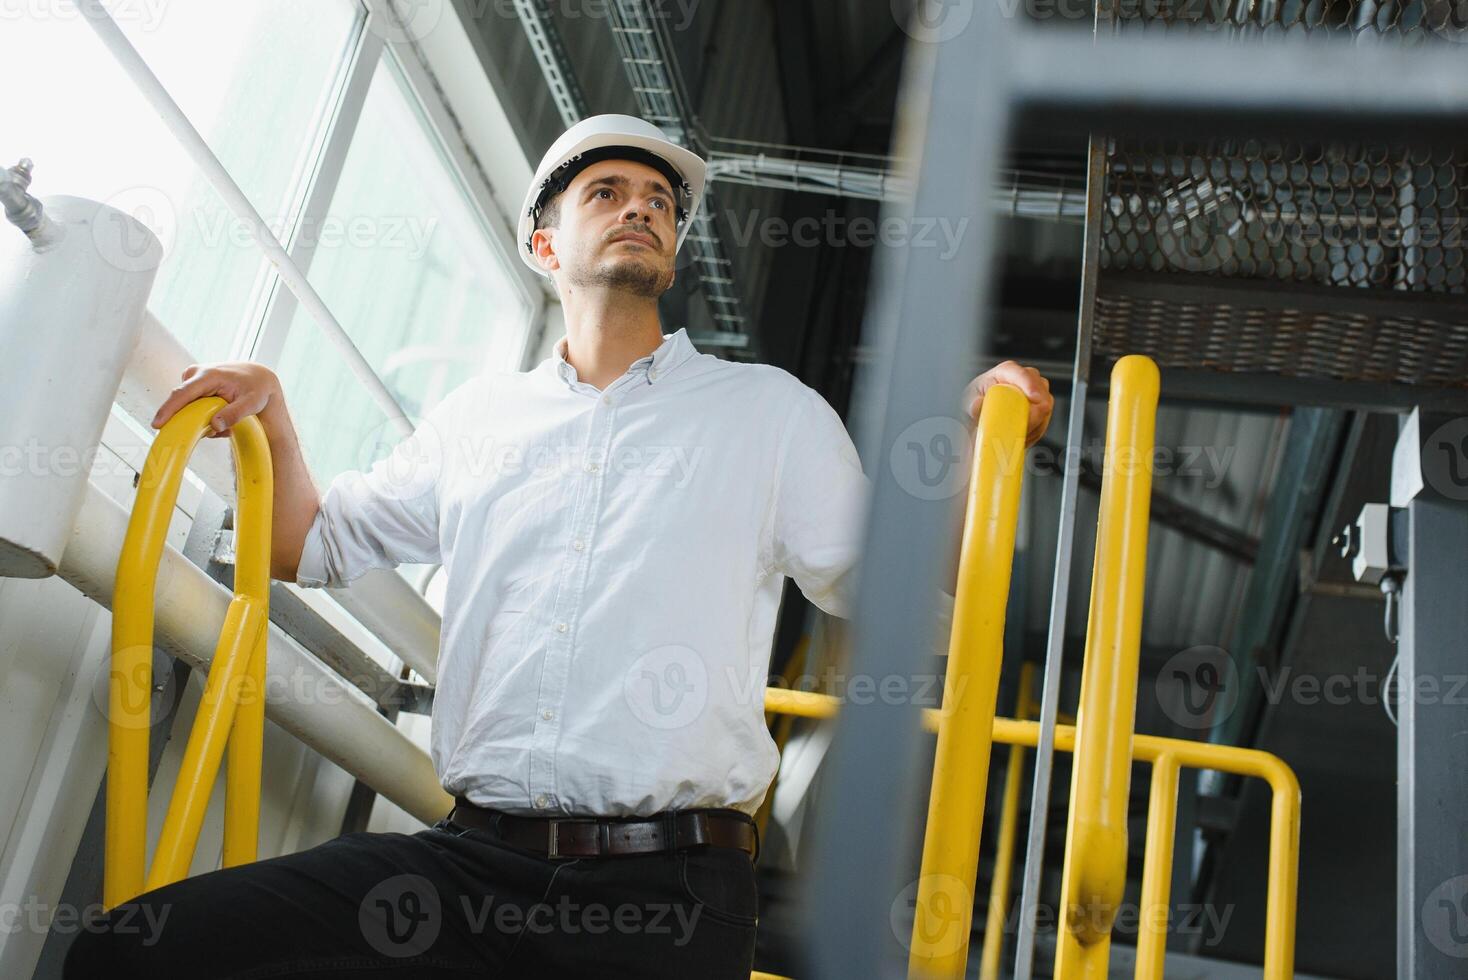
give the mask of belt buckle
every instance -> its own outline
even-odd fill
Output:
[[[598,821],[594,819],[578,818],[553,818],[548,821],[548,837],[547,858],[558,858],[571,857],[571,855],[564,855],[560,853],[558,845],[558,829],[560,825],[585,824],[597,825]]]

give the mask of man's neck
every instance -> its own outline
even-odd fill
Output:
[[[601,390],[623,375],[632,363],[653,353],[663,342],[656,299],[603,289],[582,288],[567,289],[563,299],[567,331],[566,359],[576,371],[578,379]]]

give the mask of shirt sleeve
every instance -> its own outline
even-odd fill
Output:
[[[462,387],[443,399],[385,458],[374,463],[368,471],[345,471],[336,477],[325,492],[318,513],[305,538],[296,578],[298,586],[341,588],[373,568],[391,568],[402,563],[436,563],[441,560],[439,530],[439,490],[452,410]]]
[[[773,569],[792,577],[806,597],[825,612],[843,618],[849,618],[856,568],[864,538],[866,514],[872,491],[853,442],[838,414],[820,394],[804,384],[780,451],[775,492],[772,547]]]

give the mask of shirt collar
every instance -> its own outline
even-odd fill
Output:
[[[635,361],[628,368],[629,373],[643,374],[647,383],[655,383],[667,377],[675,368],[697,352],[687,334],[686,328],[680,328],[672,334],[664,334],[662,343],[654,352]],[[555,343],[551,360],[558,376],[569,385],[577,380],[576,370],[565,358],[569,338],[564,335]]]

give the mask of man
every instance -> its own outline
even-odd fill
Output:
[[[254,364],[193,368],[160,409],[156,426],[187,402],[216,393],[230,403],[214,417],[217,437],[246,414],[260,415],[276,463],[273,575],[307,586],[343,586],[372,567],[441,562],[448,577],[431,743],[434,766],[457,805],[449,817],[419,834],[351,834],[303,852],[198,876],[139,897],[165,925],[152,945],[117,934],[83,935],[72,952],[67,975],[275,976],[588,976],[748,978],[757,924],[753,819],[779,763],[761,707],[776,614],[786,575],[825,612],[845,616],[869,485],[841,419],[817,393],[775,366],[730,363],[696,351],[684,330],[662,334],[656,300],[675,280],[675,257],[702,199],[704,162],[639,118],[611,115],[585,119],[562,136],[543,159],[521,213],[522,258],[556,283],[567,332],[537,369],[480,376],[452,391],[383,463],[338,477],[321,498],[310,481],[274,375]],[[1016,383],[1032,399],[1031,442],[1044,431],[1053,404],[1038,373],[1006,363],[968,386],[971,412],[992,383]]]

